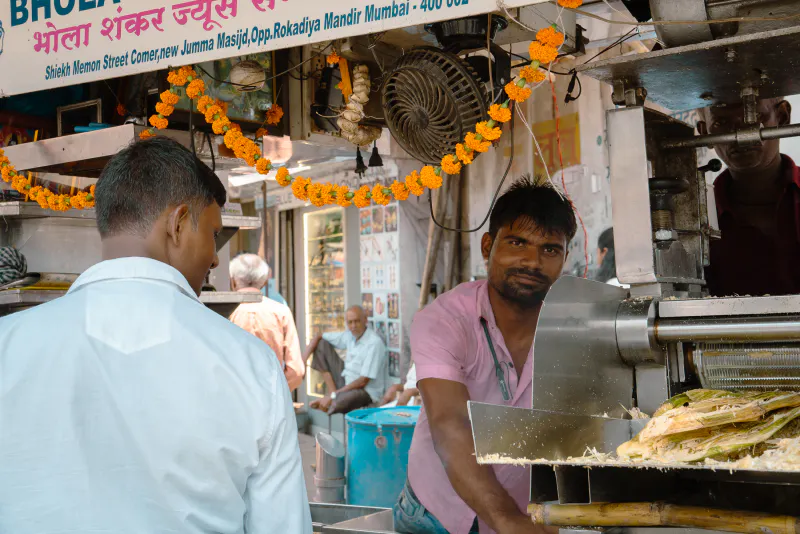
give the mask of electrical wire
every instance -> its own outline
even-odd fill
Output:
[[[434,212],[432,200],[432,193],[428,195],[431,218],[436,226],[443,230],[467,234],[479,231],[486,223],[490,217],[501,190],[511,170],[514,159],[514,149],[515,143],[514,136],[515,122],[513,112],[510,126],[511,140],[510,155],[508,164],[501,180],[495,191],[490,205],[485,217],[477,227],[467,230],[459,228],[453,228],[447,227],[439,223],[436,219]]]
[[[189,122],[188,129],[190,137],[190,147],[192,152],[195,156],[197,155],[194,137],[193,126],[193,122],[194,114],[190,109],[189,116]],[[191,100],[190,103],[191,105]]]
[[[566,185],[560,131],[559,109],[558,106],[555,85],[551,80],[550,82],[555,113],[555,121],[557,145],[562,183],[563,191],[573,208],[583,231],[584,239],[584,257],[585,261],[584,270],[584,278],[588,278],[589,260],[589,251],[588,232],[579,210],[570,197]]]
[[[214,153],[214,147],[212,143],[211,137],[208,131],[204,131],[204,135],[209,147],[212,163],[212,172],[215,172],[216,168],[216,165]]]
[[[265,83],[273,80],[283,75],[288,74],[297,69],[312,61],[318,57],[323,56],[328,49],[332,46],[333,42],[329,42],[329,44],[319,52],[313,55],[304,61],[295,66],[293,66],[282,72],[265,79]],[[199,65],[194,66],[210,79],[218,83],[231,85],[237,87],[253,88],[253,85],[241,84],[224,80],[220,80],[211,75],[203,68]],[[313,73],[305,76],[310,77],[319,71],[318,70]],[[294,79],[302,79],[302,74],[301,77]]]

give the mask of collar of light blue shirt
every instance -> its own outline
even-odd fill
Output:
[[[68,292],[73,292],[84,286],[97,282],[113,280],[134,279],[154,280],[174,284],[182,292],[199,302],[198,297],[185,278],[180,272],[171,266],[153,259],[141,257],[129,257],[103,261],[85,270],[72,285]]]

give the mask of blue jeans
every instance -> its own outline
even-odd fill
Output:
[[[394,529],[400,533],[409,534],[448,534],[448,532],[438,519],[427,510],[420,502],[416,496],[407,480],[398,500],[393,509]],[[471,534],[478,534],[477,517],[471,530]]]

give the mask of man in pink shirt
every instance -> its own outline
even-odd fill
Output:
[[[282,366],[290,391],[294,391],[302,382],[305,372],[305,365],[300,347],[299,339],[291,310],[287,306],[263,296],[260,302],[240,304],[229,318],[233,323],[264,341],[274,352]],[[261,293],[261,289],[266,286],[270,273],[269,266],[262,258],[254,254],[242,254],[232,260],[229,267],[232,289],[243,292]]]
[[[525,512],[530,496],[530,468],[510,466],[478,466],[466,402],[470,400],[532,409],[532,344],[541,306],[546,294],[563,270],[569,243],[576,233],[576,219],[570,202],[552,188],[523,177],[500,198],[492,211],[489,232],[482,237],[482,253],[488,264],[488,280],[462,284],[416,314],[411,330],[411,344],[423,406],[409,452],[408,480],[394,509],[395,529],[408,534],[435,533],[468,534],[472,532],[510,534],[543,532],[542,527],[535,526]]]

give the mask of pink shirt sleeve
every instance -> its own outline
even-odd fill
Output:
[[[433,308],[418,313],[412,324],[410,336],[412,356],[416,369],[418,382],[427,378],[437,378],[466,384],[465,365],[465,359],[467,351],[466,342],[466,336],[461,322],[448,317],[437,317]]]

